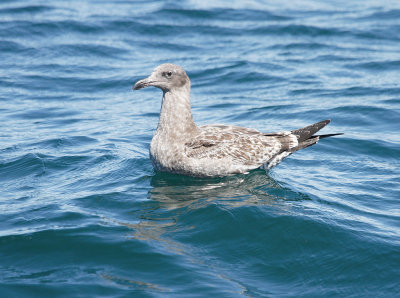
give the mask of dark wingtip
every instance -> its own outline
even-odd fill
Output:
[[[318,135],[314,135],[315,137],[319,137],[319,139],[321,139],[334,136],[342,135],[345,133],[336,133],[332,134]]]

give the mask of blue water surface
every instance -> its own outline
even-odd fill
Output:
[[[0,297],[395,297],[400,297],[400,1],[360,1],[262,1],[214,1],[1,0],[0,8]],[[148,148],[158,120],[162,92],[152,87],[133,94],[131,88],[135,81],[149,75],[154,67],[165,62],[176,63],[185,68],[192,81],[192,102],[194,118],[198,124],[219,123],[245,126],[268,132],[295,129],[325,119],[333,120],[323,133],[345,132],[343,136],[321,140],[316,146],[297,152],[271,171],[256,170],[247,175],[210,179],[200,179],[154,172],[148,156]]]

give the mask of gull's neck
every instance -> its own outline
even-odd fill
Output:
[[[164,91],[159,121],[157,129],[157,133],[176,139],[179,138],[185,138],[194,133],[197,129],[192,116],[190,100],[190,84],[185,84],[184,86],[168,91]]]

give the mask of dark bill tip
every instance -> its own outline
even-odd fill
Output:
[[[132,88],[132,90],[137,90],[147,87],[149,84],[149,82],[145,79],[141,80],[138,80],[140,81],[136,82]]]

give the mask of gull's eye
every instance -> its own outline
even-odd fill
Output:
[[[171,78],[172,74],[171,70],[170,72],[169,70],[166,74],[167,77],[170,78]]]

